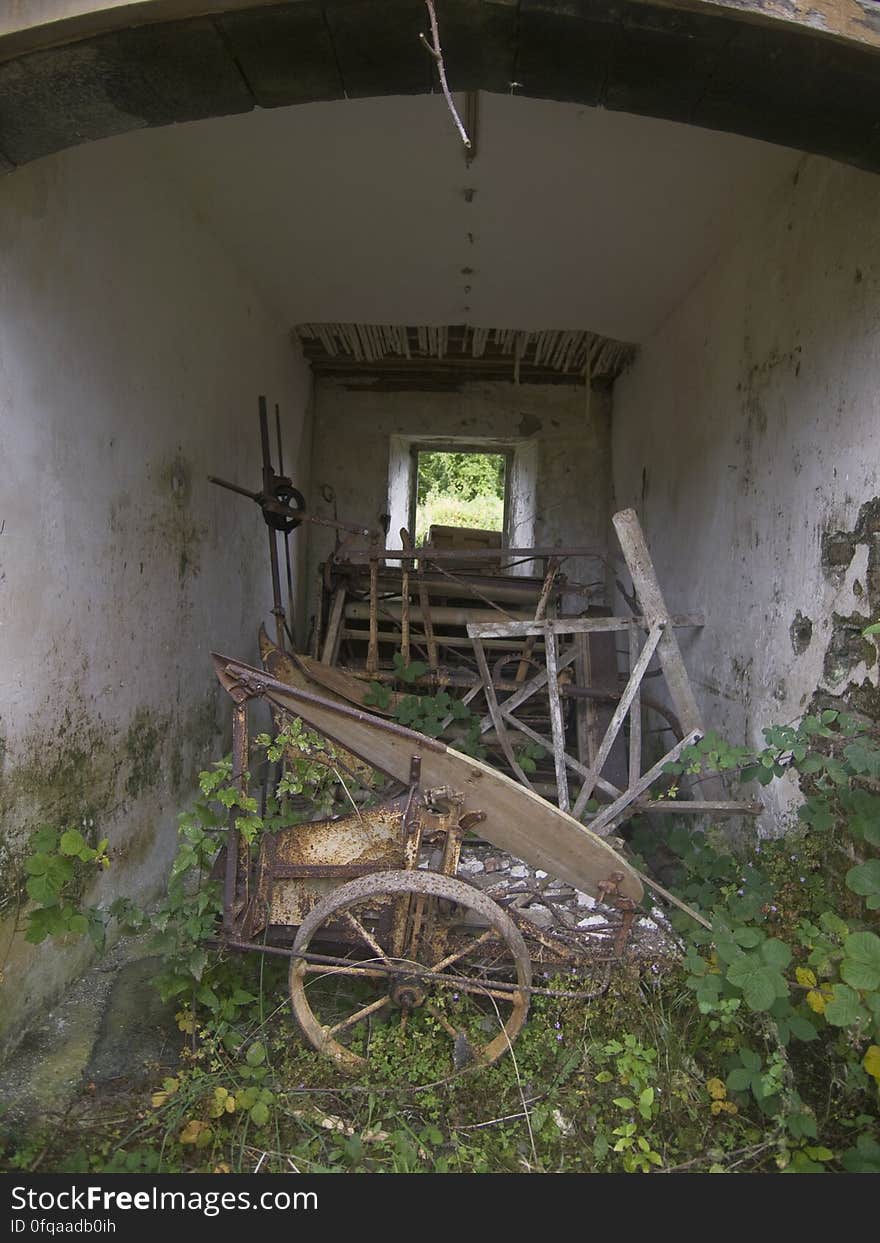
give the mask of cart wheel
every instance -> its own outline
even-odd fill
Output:
[[[299,927],[293,951],[312,954],[325,950],[337,960],[332,964],[293,958],[289,974],[293,1012],[309,1042],[347,1071],[360,1074],[379,1058],[391,1039],[399,1059],[425,1064],[428,1041],[440,1041],[439,1051],[428,1072],[415,1077],[427,1080],[493,1062],[510,1048],[527,1016],[532,967],[524,939],[507,914],[492,899],[460,880],[430,871],[377,872],[342,885],[317,904]],[[339,948],[342,933],[347,943]]]

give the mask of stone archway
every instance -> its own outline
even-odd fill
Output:
[[[876,171],[880,164],[880,5],[870,0],[595,0],[442,0],[438,9],[453,89],[519,93],[669,119],[795,147]],[[315,100],[430,92],[433,67],[416,38],[426,21],[420,0],[391,0],[380,5],[354,0],[223,1],[217,0],[38,0],[16,6],[0,23],[0,165],[7,170],[60,149],[129,130]]]

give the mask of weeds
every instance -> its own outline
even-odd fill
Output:
[[[621,965],[606,995],[590,1003],[538,995],[513,1049],[492,1067],[455,1076],[438,1073],[450,1041],[435,1013],[421,1012],[403,1043],[378,1018],[369,1028],[369,1072],[341,1084],[336,1066],[303,1044],[290,1016],[279,963],[208,955],[202,944],[219,910],[219,891],[209,872],[229,811],[250,841],[296,821],[291,796],[309,792],[319,807],[330,801],[333,767],[310,751],[320,744],[302,733],[257,741],[271,756],[299,749],[280,798],[258,816],[256,800],[230,784],[226,760],[202,775],[203,802],[181,818],[181,848],[164,904],[149,918],[166,961],[158,982],[165,996],[180,998],[178,1023],[188,1039],[177,1074],[160,1077],[149,1092],[101,1102],[86,1093],[68,1115],[14,1145],[4,1158],[7,1168],[65,1171],[454,1172],[879,1172],[878,1089],[880,1082],[880,938],[876,933],[880,831],[880,747],[865,723],[827,711],[794,727],[768,729],[766,748],[754,757],[711,736],[681,758],[682,771],[742,768],[765,784],[793,770],[806,793],[798,830],[779,840],[736,847],[718,834],[636,828],[629,846],[660,871],[666,884],[712,919],[711,934],[674,915],[685,949],[680,965]],[[45,832],[35,844],[34,891],[29,927],[52,936],[57,904],[62,935],[84,930],[69,911],[75,867],[103,866],[103,842],[95,851],[79,838]],[[113,913],[137,924],[138,912],[118,906]]]

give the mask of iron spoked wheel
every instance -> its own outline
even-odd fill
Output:
[[[347,931],[348,952],[326,962],[293,957],[290,970],[290,991],[294,1015],[309,1042],[348,1072],[361,1073],[379,1064],[391,1045],[397,1066],[411,1060],[416,1078],[439,1079],[458,1071],[491,1064],[511,1047],[527,1016],[532,965],[522,935],[504,911],[483,893],[455,878],[423,870],[375,873],[343,884],[316,905],[299,928],[293,952],[317,956],[324,945],[338,942],[340,931]],[[424,1064],[428,1060],[432,1071],[423,1075]],[[455,926],[454,938],[445,934]],[[428,1047],[437,1055],[428,1059]]]

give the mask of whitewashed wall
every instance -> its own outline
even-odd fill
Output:
[[[314,438],[311,472],[314,512],[333,517],[333,507],[322,498],[322,487],[332,486],[340,520],[376,527],[380,513],[388,511],[389,461],[392,438],[485,440],[515,442],[529,451],[519,457],[534,463],[535,495],[519,496],[513,512],[519,532],[527,528],[525,509],[530,513],[535,544],[605,547],[610,471],[606,397],[598,392],[588,404],[584,386],[496,383],[466,384],[457,392],[383,392],[351,390],[341,383],[322,380],[316,384]],[[310,534],[310,583],[314,584],[318,565],[333,548],[333,535],[315,527]],[[573,579],[596,571],[596,562],[569,562],[565,568]],[[398,547],[400,541],[389,534],[389,546]],[[314,612],[314,593],[309,604]]]
[[[616,504],[634,506],[642,517],[671,610],[705,612],[706,629],[684,643],[708,719],[735,741],[760,742],[760,728],[802,715],[818,687],[877,711],[877,669],[871,645],[861,641],[860,628],[880,611],[880,575],[875,567],[879,522],[869,504],[880,492],[880,179],[815,158],[805,158],[764,212],[745,222],[739,242],[720,258],[657,332],[642,345],[637,362],[615,387],[613,450]]]
[[[271,608],[264,527],[255,505],[207,484],[209,471],[259,486],[258,393],[282,403],[289,453],[297,451],[309,395],[309,374],[290,343],[288,329],[208,232],[139,135],[44,160],[0,181],[0,805],[0,860],[2,864],[0,957],[8,953],[17,885],[16,863],[30,828],[42,820],[61,825],[84,819],[96,835],[110,837],[113,865],[93,896],[157,891],[176,843],[175,811],[192,795],[194,774],[221,749],[228,711],[215,686],[208,654],[212,648],[253,658],[257,623]],[[3,968],[0,1045],[13,1041],[25,1023],[85,960],[86,946],[31,948],[14,938]]]

